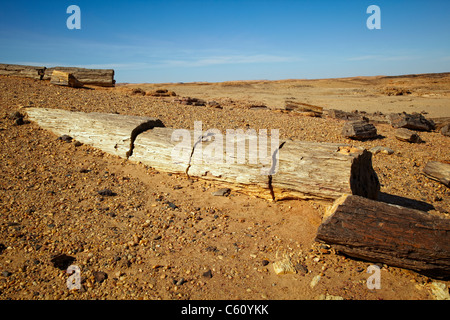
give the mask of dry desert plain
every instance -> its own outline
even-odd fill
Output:
[[[222,131],[238,128],[280,129],[280,139],[348,143],[368,149],[377,146],[390,147],[394,154],[373,154],[373,165],[381,184],[380,200],[424,210],[430,214],[450,218],[450,188],[424,176],[422,170],[430,160],[450,161],[450,138],[437,132],[418,132],[424,143],[410,143],[397,140],[389,123],[375,123],[380,138],[364,141],[349,140],[341,136],[344,120],[327,117],[311,117],[285,108],[286,100],[333,109],[374,113],[417,112],[440,123],[450,116],[450,73],[391,77],[362,77],[314,80],[240,81],[212,83],[119,84],[114,88],[72,88],[53,85],[46,81],[0,76],[0,190],[0,299],[282,299],[325,299],[338,298],[354,300],[437,299],[438,291],[434,284],[436,280],[412,271],[381,264],[381,289],[367,288],[368,268],[372,263],[343,256],[332,247],[313,241],[327,205],[313,201],[287,200],[273,202],[235,192],[220,197],[212,194],[223,186],[214,183],[157,171],[142,164],[116,157],[74,141],[64,141],[30,121],[19,126],[11,114],[28,106],[90,112],[94,111],[157,117],[168,127],[193,129],[194,121],[202,121],[203,129],[216,128]],[[69,275],[51,259],[60,253],[74,258],[68,262],[80,268],[82,283],[81,290],[69,290],[66,284]],[[272,265],[281,257],[289,257],[296,273],[276,274]],[[206,106],[181,104],[183,96],[205,100]],[[155,96],[151,93],[162,89],[175,92],[176,96]],[[438,280],[447,287],[450,282]],[[110,189],[114,194],[100,191]]]

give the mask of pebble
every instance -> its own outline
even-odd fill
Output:
[[[230,194],[231,190],[232,189],[226,188],[222,188],[218,190],[213,192],[212,193],[213,196],[226,196]]]

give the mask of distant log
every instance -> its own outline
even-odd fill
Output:
[[[74,76],[77,80],[85,85],[91,85],[107,87],[112,87],[115,85],[114,74],[114,69],[91,69],[72,67],[55,67],[53,68],[47,68],[45,71],[44,80],[50,80],[52,76],[53,71],[60,71],[70,73]]]
[[[450,219],[443,218],[421,211],[375,201],[357,196],[344,195],[335,202],[325,215],[322,223],[319,227],[316,238],[317,241],[323,241],[331,245],[340,252],[349,256],[374,262],[379,262],[398,267],[415,270],[434,277],[441,277],[445,278],[450,276]]]
[[[345,123],[342,131],[342,135],[347,138],[349,138],[357,140],[361,140],[372,139],[377,137],[377,130],[375,126],[365,121],[349,121]]]
[[[318,117],[322,116],[323,112],[323,107],[313,105],[305,103],[290,100],[286,100],[285,103],[285,110],[293,111],[295,112],[306,113],[310,115],[311,116]]]
[[[24,77],[29,78],[41,80],[43,79],[46,68],[47,67],[39,66],[27,66],[23,65],[5,64],[0,64],[0,75],[4,75]]]
[[[58,135],[66,134],[83,143],[95,147],[112,154],[148,165],[160,171],[187,174],[191,177],[219,181],[234,189],[266,199],[315,199],[325,201],[332,201],[346,192],[376,199],[380,189],[378,178],[372,166],[372,154],[366,150],[341,144],[319,143],[296,141],[287,141],[274,145],[269,137],[265,140],[249,133],[237,135],[231,140],[233,152],[225,145],[228,141],[228,131],[225,140],[220,133],[208,131],[207,132],[164,128],[162,122],[156,119],[114,114],[72,112],[56,109],[26,108],[28,118]],[[256,162],[249,156],[255,145],[258,149]]]
[[[403,113],[393,113],[388,116],[391,125],[395,128],[405,128],[413,130],[424,131],[431,131],[435,129],[435,123],[431,120],[426,119],[422,114],[415,113],[411,114]]]
[[[413,143],[418,143],[422,141],[419,135],[416,133],[408,129],[404,128],[400,128],[395,131],[395,136],[397,140]]]
[[[70,73],[54,70],[52,73],[51,79],[50,83],[58,85],[67,86],[77,88],[83,87],[83,84],[80,82]]]
[[[435,161],[429,161],[426,165],[423,171],[425,175],[432,179],[440,182],[448,187],[450,187],[450,163],[447,163]]]

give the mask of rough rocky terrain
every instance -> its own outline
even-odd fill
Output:
[[[277,82],[265,82],[259,97],[246,83],[214,84],[140,85],[144,91],[164,87],[180,96],[190,96],[208,101],[216,100],[220,108],[213,104],[201,106],[183,104],[173,101],[174,97],[158,97],[135,92],[136,85],[125,85],[114,88],[77,89],[52,85],[46,81],[1,76],[0,84],[0,299],[321,299],[328,298],[390,300],[395,299],[436,299],[435,280],[408,270],[381,264],[381,289],[368,289],[366,282],[370,275],[367,270],[372,263],[344,257],[327,245],[313,241],[325,209],[325,204],[292,200],[272,202],[232,192],[223,196],[212,195],[223,186],[157,171],[140,164],[115,157],[75,141],[61,139],[31,122],[20,123],[10,114],[27,106],[53,108],[89,112],[95,111],[158,117],[168,127],[193,129],[194,121],[202,121],[203,129],[216,128],[222,131],[235,128],[280,129],[280,137],[322,142],[342,142],[369,148],[383,146],[394,150],[392,154],[378,153],[373,156],[373,164],[382,185],[380,200],[424,210],[432,214],[450,218],[450,189],[424,176],[422,171],[427,162],[433,160],[450,160],[450,139],[437,132],[418,132],[423,143],[409,143],[395,139],[395,129],[388,124],[375,124],[380,138],[366,141],[354,141],[343,138],[341,132],[344,121],[323,117],[307,117],[273,107],[283,106]],[[365,79],[359,86],[368,92],[366,111],[385,111],[385,100],[390,98],[389,111],[426,111],[430,117],[450,117],[450,82],[447,77],[424,76],[393,79],[402,83],[402,88],[421,94],[388,95]],[[81,270],[82,290],[69,290],[66,284],[69,275],[65,272],[69,264],[77,265]],[[296,271],[290,274],[275,274],[274,263],[287,257]],[[292,80],[289,98],[299,90],[314,89],[308,81]],[[320,87],[304,102],[318,105],[331,97],[321,96],[325,87]],[[327,86],[333,86],[335,91],[346,91],[352,82],[348,80],[327,80]],[[275,97],[270,108],[248,108],[249,105],[266,104],[271,93]],[[72,258],[57,264],[53,258],[62,253]],[[359,101],[352,98],[351,110],[359,109]],[[339,98],[339,106],[349,101],[345,95]],[[415,106],[404,110],[405,103]],[[450,281],[437,281],[448,286]],[[329,108],[337,105],[322,105]]]

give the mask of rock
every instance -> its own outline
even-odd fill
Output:
[[[7,277],[9,277],[12,273],[8,271],[2,271],[2,276]]]
[[[212,278],[212,272],[210,269],[208,270],[202,274],[203,277],[208,278]]]
[[[295,268],[289,258],[287,256],[280,260],[273,263],[273,268],[276,274],[294,274],[297,272]]]
[[[223,108],[218,102],[214,101],[208,101],[206,104],[207,106],[216,108],[220,109],[224,109]]]
[[[54,256],[51,260],[51,261],[53,264],[53,266],[61,270],[66,270],[76,259],[76,258],[69,256],[65,254],[61,254]]]
[[[262,266],[267,266],[270,262],[267,260],[262,260],[261,263]]]
[[[320,275],[316,275],[312,280],[310,284],[310,287],[313,288],[317,285],[321,278],[321,276]]]
[[[69,143],[71,142],[73,138],[71,136],[67,135],[63,135],[59,137],[58,137],[57,141],[58,140],[64,141]]]
[[[395,136],[398,140],[408,142],[414,143],[418,143],[422,141],[419,135],[416,133],[408,129],[404,128],[400,128],[395,131]]]
[[[404,112],[403,113],[391,114],[388,117],[389,123],[395,128],[404,128],[421,131],[432,131],[435,127],[435,123],[431,120],[427,120],[423,115],[418,113],[408,114]]]
[[[297,271],[305,274],[308,273],[308,270],[306,266],[302,264],[299,263],[295,265],[295,268]]]
[[[6,251],[6,246],[2,243],[0,243],[0,254],[2,254],[5,249]]]
[[[433,282],[432,282],[430,286],[433,294],[434,295],[436,300],[450,300],[450,297],[448,288],[445,283],[435,281]]]
[[[212,192],[213,197],[214,196],[226,196],[230,194],[231,190],[228,188],[223,188],[218,190],[214,192]]]
[[[169,206],[166,208],[170,208],[175,209],[179,207],[177,206],[173,203],[168,201],[165,203]]]
[[[344,126],[342,131],[342,135],[346,138],[354,139],[357,140],[361,140],[372,139],[377,137],[377,130],[375,126],[365,121],[348,121]]]
[[[8,116],[8,119],[12,120],[16,120],[20,118],[22,118],[25,116],[18,111],[13,111],[15,112],[11,112]]]
[[[336,296],[330,295],[327,293],[326,294],[322,294],[317,297],[317,300],[344,300],[344,298],[340,296]]]
[[[107,279],[107,273],[100,271],[94,271],[93,274],[94,278],[97,283],[101,283],[105,280]]]
[[[382,153],[390,155],[394,153],[394,150],[391,149],[387,147],[379,146],[378,146],[371,148],[369,151],[373,154]]]
[[[106,196],[114,196],[118,195],[109,189],[102,189],[104,190],[97,191],[99,195]]]
[[[442,135],[450,137],[450,123],[442,127],[440,131]]]

